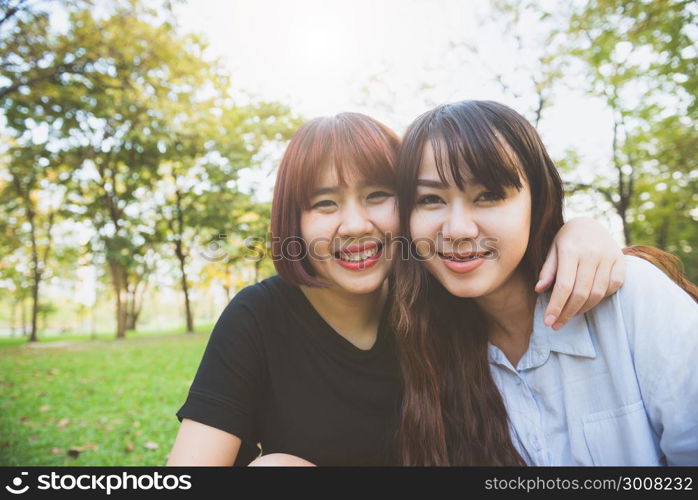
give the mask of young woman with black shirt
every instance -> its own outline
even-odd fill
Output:
[[[395,168],[399,137],[377,121],[358,113],[343,113],[336,116],[312,120],[299,129],[288,146],[278,172],[272,207],[272,250],[278,275],[241,290],[224,310],[213,331],[185,403],[176,414],[182,424],[168,459],[168,465],[396,465],[394,438],[401,399],[401,381],[387,304],[391,263],[398,254],[398,216],[395,192]],[[557,273],[558,282],[575,283],[573,289],[555,286],[549,312],[556,317],[557,326],[599,299],[588,301],[592,284],[603,270],[607,294],[614,293],[623,281],[622,254],[605,230],[589,219],[576,219],[561,228],[535,288],[539,293],[551,285]],[[558,242],[575,243],[574,252],[561,255],[556,246]]]

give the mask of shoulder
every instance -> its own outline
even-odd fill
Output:
[[[283,281],[278,275],[274,275],[257,283],[248,286],[238,291],[229,304],[228,308],[234,308],[247,307],[254,311],[266,308],[270,304],[280,297],[288,293],[288,288],[292,286]]]
[[[612,298],[611,302],[620,313],[630,343],[643,343],[657,349],[665,348],[661,344],[677,343],[675,344],[694,343],[695,331],[698,326],[698,306],[691,296],[660,269],[648,261],[638,257],[626,256],[626,282]]]
[[[673,343],[683,337],[691,337],[698,324],[698,307],[690,295],[665,274],[662,270],[646,260],[635,256],[625,256],[626,274],[623,286],[613,295],[606,298],[585,314],[587,321],[594,326],[595,330],[604,332],[600,342],[606,343],[621,339],[630,344],[632,351],[638,345],[654,346],[670,337]]]
[[[294,285],[287,283],[277,274],[258,283],[245,287],[236,293],[221,315],[221,320],[228,323],[232,321],[237,324],[254,325],[259,329],[270,327],[273,319],[282,316],[286,316],[285,311],[292,308],[293,299],[298,292],[294,289]]]
[[[642,282],[653,281],[671,281],[669,277],[659,268],[647,260],[636,256],[629,255],[625,255],[624,259],[626,263],[628,278],[626,282],[632,286]]]
[[[653,302],[656,307],[671,301],[674,307],[696,308],[696,304],[687,292],[686,292],[659,268],[645,259],[633,256],[625,256],[626,268],[626,278],[624,283],[617,293],[620,304],[624,309],[630,307],[639,302],[650,307]]]
[[[232,352],[250,352],[251,346],[261,352],[260,343],[268,336],[267,332],[274,328],[273,319],[278,316],[279,301],[275,299],[279,292],[280,279],[277,275],[246,287],[237,292],[221,313],[211,334],[210,343],[222,349],[228,349]]]

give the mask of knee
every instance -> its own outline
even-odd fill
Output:
[[[272,453],[274,454],[263,455],[257,458],[247,466],[259,466],[296,467],[300,466],[301,467],[314,466],[314,464],[296,456],[280,453]]]

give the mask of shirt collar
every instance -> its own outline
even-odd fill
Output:
[[[556,331],[544,324],[544,314],[550,298],[549,294],[545,293],[540,295],[537,300],[534,315],[534,323],[529,348],[518,363],[518,369],[523,370],[540,366],[546,362],[551,351],[563,354],[591,358],[596,358],[596,353],[588,327],[585,316],[581,315],[574,316],[560,329]],[[511,366],[501,350],[489,343],[488,350],[489,361],[500,365]]]
[[[574,316],[561,328],[557,332],[543,323],[545,310],[549,301],[550,297],[548,293],[539,295],[536,305],[534,320],[534,335],[532,340],[540,339],[546,341],[550,350],[569,355],[591,358],[596,358],[596,351],[594,347],[587,323],[585,315],[581,314]]]

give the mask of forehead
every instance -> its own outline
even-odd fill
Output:
[[[336,165],[332,162],[326,162],[321,165],[318,170],[318,173],[315,177],[314,182],[312,182],[314,188],[328,186],[335,186],[339,184],[339,176],[338,171]],[[346,181],[346,175],[345,178]]]
[[[439,180],[448,184],[453,185],[457,184],[454,179],[452,170],[454,167],[459,169],[459,174],[466,183],[475,182],[471,172],[467,165],[456,166],[451,164],[445,144],[441,141],[437,142],[440,165],[438,165],[435,151],[431,140],[427,139],[423,148],[418,177],[422,179]],[[439,166],[442,168],[440,173]]]
[[[312,189],[327,187],[337,187],[346,188],[369,185],[381,185],[378,179],[365,177],[359,170],[350,164],[344,165],[340,173],[340,168],[333,162],[326,162],[320,167],[317,175],[312,184]]]
[[[430,140],[427,140],[424,145],[422,155],[419,171],[420,177],[425,177],[437,179],[439,176],[437,169],[435,160],[434,151]]]

